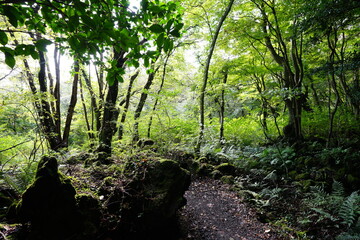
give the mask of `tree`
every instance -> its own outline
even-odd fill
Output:
[[[45,34],[50,30],[57,34],[55,41],[62,44],[79,62],[88,63],[91,57],[103,61],[102,56],[109,56],[106,78],[109,84],[103,109],[104,110],[99,138],[100,144],[107,152],[111,152],[111,140],[115,132],[118,113],[116,106],[118,90],[118,84],[122,79],[126,66],[132,66],[139,67],[139,60],[143,59],[146,67],[149,67],[149,60],[155,56],[154,52],[149,50],[154,44],[158,47],[155,52],[168,51],[173,48],[173,38],[180,37],[180,31],[183,26],[181,22],[181,14],[178,3],[172,2],[162,3],[143,0],[141,4],[141,9],[137,12],[132,10],[128,0],[103,2],[75,1],[69,3],[60,1],[56,2],[48,2],[36,1],[31,3],[20,1],[6,1],[0,8],[1,14],[6,16],[11,25],[16,28],[21,24],[26,30],[36,34],[40,33]],[[34,44],[18,45],[16,51],[6,46],[0,48],[5,55],[5,61],[9,67],[15,67],[15,55],[30,55],[36,59],[40,58],[40,64],[44,63],[41,53],[50,42],[44,39],[38,39]],[[52,129],[45,132],[52,132],[60,127],[50,122],[49,117],[44,117],[44,127]],[[49,141],[54,142],[50,144],[55,150],[59,144],[59,133],[54,137],[49,135]],[[1,42],[4,46],[8,43],[7,34],[1,28],[0,35]],[[68,112],[70,116],[76,99],[74,95]],[[50,115],[50,107],[43,103],[44,113]],[[40,77],[45,78],[45,68],[41,65]],[[72,119],[68,117],[65,129],[68,130]],[[109,47],[113,48],[113,59],[108,51]],[[75,75],[74,83],[78,83],[78,70]],[[39,24],[42,18],[45,20],[43,24]],[[64,134],[66,141],[69,134]],[[97,62],[105,66],[105,62]],[[9,32],[16,32],[16,30],[9,30]],[[45,90],[44,85],[41,90]]]
[[[200,92],[200,103],[199,101],[200,115],[199,126],[200,126],[198,139],[197,143],[195,147],[195,152],[199,154],[204,135],[205,123],[205,95],[208,79],[209,68],[210,66],[212,56],[214,52],[217,40],[218,37],[222,26],[226,18],[230,12],[233,4],[235,0],[230,0],[223,14],[220,19],[212,39],[209,51],[204,69],[203,81],[202,86]]]

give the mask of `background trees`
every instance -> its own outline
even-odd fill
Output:
[[[134,140],[148,136],[142,123],[149,122],[155,138],[164,139],[172,135],[183,135],[181,127],[189,128],[192,140],[196,134],[193,125],[197,115],[201,116],[200,138],[211,145],[217,135],[221,143],[256,142],[276,139],[279,135],[292,143],[316,135],[326,139],[329,144],[335,144],[340,133],[344,131],[340,123],[357,124],[359,113],[359,68],[357,52],[359,7],[355,1],[310,3],[306,1],[277,1],[256,0],[229,3],[233,6],[222,19],[217,6],[227,6],[228,2],[204,1],[183,1],[184,23],[181,22],[180,3],[172,2],[166,3],[143,1],[138,10],[125,1],[93,3],[89,1],[66,3],[61,1],[50,3],[39,1],[30,6],[23,2],[8,1],[0,6],[3,16],[0,34],[3,63],[11,68],[22,66],[22,72],[34,97],[34,105],[43,134],[54,151],[68,146],[71,135],[72,118],[85,121],[86,129],[93,145],[98,140],[101,151],[110,151],[114,134],[118,131],[119,139],[127,140],[129,135]],[[65,70],[73,73],[65,78],[72,81],[71,96],[66,104],[61,98],[66,97],[61,89],[65,79],[62,74]],[[257,141],[241,135],[242,124],[250,120],[255,132]],[[218,34],[212,64],[206,64],[207,44]],[[171,55],[160,56],[161,52],[170,53],[174,47],[173,38],[180,37],[182,29],[187,29]],[[202,69],[206,68],[206,87],[199,90]],[[73,59],[72,70],[61,63]],[[226,130],[236,122],[238,133]],[[80,93],[83,107],[76,107],[77,97]],[[322,124],[321,130],[313,128],[314,124]],[[9,79],[15,75],[14,71],[3,79]],[[188,126],[174,124],[186,121]],[[195,104],[198,95],[201,105]],[[76,115],[81,112],[85,114],[83,118]],[[139,76],[135,73],[142,68],[149,70],[141,70]],[[38,24],[43,19],[46,24]]]
[[[128,0],[84,1],[9,1],[0,1],[0,140],[1,174],[8,184],[15,185],[13,179],[22,179],[24,189],[40,155],[51,151],[63,156],[81,151],[104,152],[107,158],[111,153],[120,154],[126,149],[138,148],[147,137],[159,153],[180,150],[204,156],[221,156],[245,169],[259,168],[266,173],[265,180],[293,179],[305,189],[312,185],[326,184],[329,189],[333,179],[343,182],[349,190],[357,190],[360,181],[358,157],[360,108],[359,35],[360,2],[349,0],[306,1],[302,0],[227,0],[143,1],[136,7]]]

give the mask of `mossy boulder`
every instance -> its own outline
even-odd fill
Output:
[[[237,170],[235,166],[229,163],[223,163],[215,167],[215,171],[216,170],[220,171],[222,175],[228,175],[235,176]]]
[[[217,180],[221,178],[223,175],[220,171],[216,170],[215,170],[211,172],[210,175],[212,178]]]
[[[162,159],[158,160],[150,160],[141,168],[143,172],[136,174],[136,178],[129,185],[131,191],[126,195],[122,205],[122,216],[123,224],[121,230],[124,234],[127,230],[133,233],[140,232],[151,232],[158,231],[169,225],[175,216],[177,210],[186,204],[186,200],[183,195],[190,185],[190,173],[186,170],[180,167],[178,163],[172,160]]]
[[[11,205],[15,202],[18,197],[18,196],[14,190],[9,188],[2,188],[4,189],[0,189],[0,218],[6,216],[8,210]]]
[[[235,180],[235,179],[234,177],[230,175],[225,175],[227,176],[222,176],[220,179],[221,181],[227,184],[234,184]]]
[[[200,176],[210,176],[211,172],[215,171],[214,170],[214,166],[210,164],[205,163],[201,163],[199,167],[197,173]]]
[[[35,239],[40,240],[45,239],[62,240],[67,239],[74,235],[80,228],[80,215],[77,210],[76,207],[75,195],[76,193],[69,179],[58,172],[58,164],[55,157],[44,156],[39,162],[36,174],[36,179],[23,194],[20,201],[16,207],[17,216],[21,222],[31,222],[31,231],[28,239]]]
[[[98,198],[88,194],[80,194],[76,196],[77,208],[81,215],[82,230],[81,233],[79,231],[79,237],[81,237],[81,239],[88,239],[94,237],[99,231],[100,225],[100,221],[102,216],[100,203],[98,199]]]
[[[188,188],[190,184],[190,176],[189,172],[181,168],[175,161],[169,160],[159,160],[148,170],[145,188],[145,197],[151,200],[149,203],[148,208],[145,210],[152,214],[158,215],[161,218],[166,219],[170,218],[174,216],[177,210],[186,204],[186,200],[184,197],[184,193]]]

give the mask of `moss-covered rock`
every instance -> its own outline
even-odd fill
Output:
[[[215,170],[217,170],[221,172],[223,176],[224,175],[230,175],[235,176],[236,174],[236,167],[233,165],[229,163],[223,163],[215,167]]]
[[[217,180],[221,178],[223,175],[220,171],[216,170],[215,170],[211,172],[210,175],[212,178]]]
[[[4,217],[6,214],[10,206],[15,202],[18,197],[16,193],[13,189],[7,189],[3,188],[5,189],[0,189],[0,218]]]
[[[227,176],[222,176],[220,179],[221,181],[227,184],[234,184],[235,180],[235,179],[234,177],[230,175],[225,175]]]
[[[210,164],[204,163],[202,165],[201,163],[198,169],[197,174],[200,176],[210,176],[211,172],[214,171],[214,166]]]
[[[85,194],[81,194],[76,196],[77,208],[81,215],[81,220],[82,230],[79,234],[79,238],[84,239],[88,239],[93,237],[99,232],[101,216],[102,216],[100,204],[99,200],[95,197],[91,195]]]
[[[150,160],[141,164],[146,165],[141,167],[142,172],[134,175],[133,171],[124,170],[133,176],[133,180],[129,185],[129,190],[126,195],[122,199],[122,226],[121,230],[124,234],[127,230],[133,233],[140,232],[148,232],[159,231],[168,225],[175,216],[177,210],[186,204],[186,200],[183,195],[190,185],[190,173],[186,170],[181,168],[177,162],[171,160],[161,159],[159,160]],[[120,197],[122,194],[114,194]],[[116,198],[111,200],[115,202]]]
[[[70,180],[58,172],[58,164],[55,157],[44,156],[39,162],[36,174],[36,179],[23,194],[21,199],[16,208],[17,214],[21,222],[31,222],[31,231],[28,238],[41,240],[46,239],[62,240],[67,239],[78,231],[80,227],[79,223],[80,216],[76,208],[75,194],[76,194],[75,190],[71,184]]]
[[[146,212],[157,215],[163,219],[167,219],[175,215],[175,213],[178,209],[186,204],[186,200],[184,197],[184,193],[188,188],[190,184],[190,176],[189,172],[179,167],[177,163],[171,160],[160,160],[155,163],[153,167],[148,170],[145,188],[145,197],[151,200]]]

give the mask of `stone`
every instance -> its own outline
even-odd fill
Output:
[[[69,179],[58,172],[58,164],[55,157],[43,156],[38,165],[35,181],[31,184],[23,194],[19,203],[17,204],[16,209],[17,215],[21,222],[31,222],[31,227],[29,237],[27,238],[41,240],[43,239],[64,240],[69,238],[77,232],[80,227],[79,224],[80,216],[76,208],[75,194],[76,193]]]
[[[137,177],[129,184],[129,190],[132,192],[128,192],[122,204],[122,229],[119,230],[124,233],[128,231],[127,235],[137,233],[162,231],[170,225],[175,217],[176,211],[186,204],[186,200],[184,195],[190,184],[190,172],[181,168],[178,163],[172,160],[162,159],[150,160],[146,162],[141,171],[136,174]],[[125,170],[126,172],[134,172]]]
[[[235,166],[229,163],[223,163],[215,167],[215,170],[217,170],[221,172],[223,176],[224,175],[230,175],[235,176],[236,172],[237,171]]]
[[[200,176],[208,176],[210,175],[213,170],[214,172],[214,166],[210,164],[205,163],[201,163],[199,167],[197,173]]]

